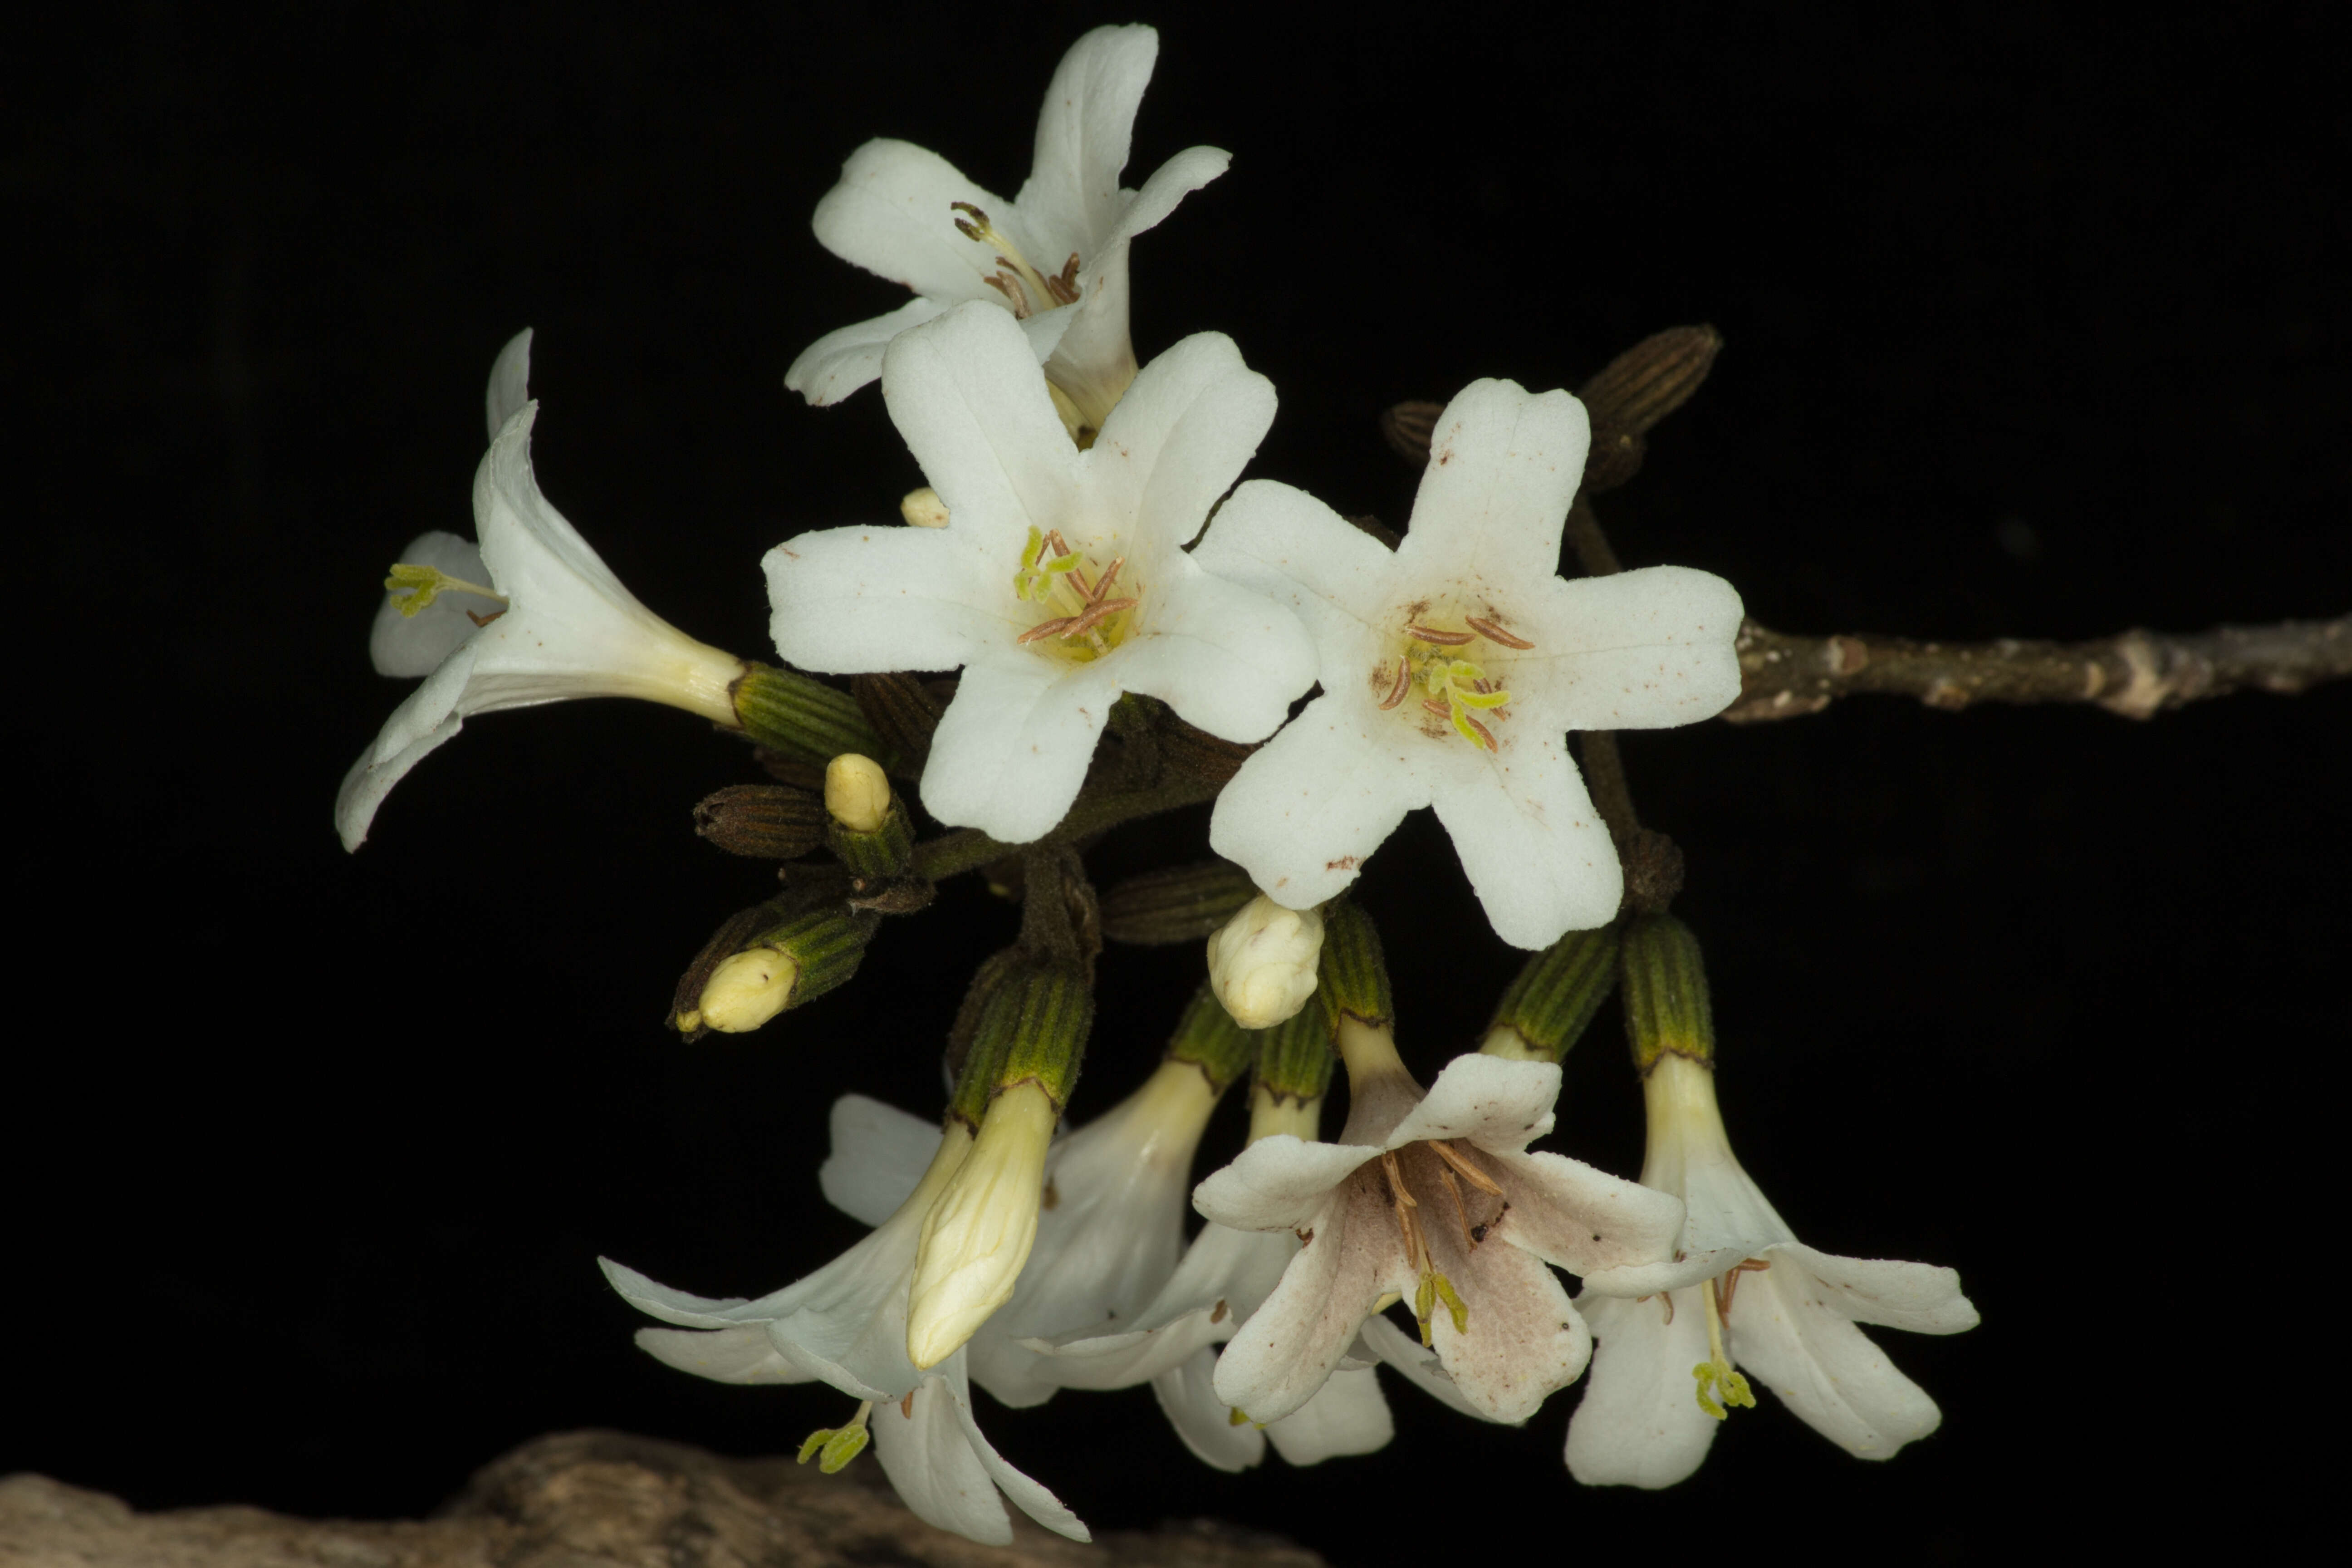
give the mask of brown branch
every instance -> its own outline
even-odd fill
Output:
[[[2327,621],[2290,621],[2264,626],[2223,626],[2202,634],[2169,636],[2136,628],[2107,638],[2072,643],[2002,639],[1989,643],[1927,643],[1870,636],[1793,637],[1745,621],[1737,641],[1743,675],[1743,691],[1723,718],[1735,722],[1784,719],[1819,711],[1839,698],[1863,693],[1910,696],[1934,708],[1955,710],[1980,702],[2089,702],[2132,719],[2147,719],[2166,709],[2247,689],[2290,694],[2329,680],[2352,678],[2352,615]]]

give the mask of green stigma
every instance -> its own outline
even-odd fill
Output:
[[[1078,565],[1081,558],[1076,551],[1055,558],[1045,556],[1046,542],[1042,531],[1034,525],[1029,528],[1020,567],[1014,577],[1015,595],[1024,602],[1043,602],[1054,590],[1056,577],[1066,574]]]
[[[1435,1306],[1442,1300],[1451,1316],[1454,1331],[1458,1335],[1466,1334],[1467,1309],[1450,1281],[1442,1272],[1431,1268],[1423,1275],[1415,1298],[1415,1314],[1423,1348],[1433,1347],[1432,1321]]]
[[[813,1456],[818,1458],[821,1473],[827,1475],[838,1474],[864,1450],[871,1438],[867,1424],[872,1402],[863,1402],[850,1422],[841,1428],[816,1429],[804,1440],[798,1452],[798,1463],[806,1464]]]
[[[453,576],[429,566],[395,562],[383,584],[404,617],[413,617],[432,604],[445,591],[467,593],[504,604],[508,602],[506,596],[491,589]]]
[[[1708,1415],[1718,1421],[1727,1419],[1727,1405],[1755,1408],[1756,1402],[1747,1379],[1727,1362],[1718,1360],[1697,1363],[1692,1370],[1696,1384],[1696,1395],[1698,1405]],[[1710,1395],[1719,1391],[1721,1403]]]

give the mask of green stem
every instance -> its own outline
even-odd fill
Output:
[[[1083,794],[1058,826],[1031,846],[1007,846],[974,829],[957,829],[916,846],[913,864],[916,874],[935,881],[977,868],[1023,850],[1058,846],[1097,834],[1125,822],[1213,799],[1221,784],[1174,776],[1154,788],[1115,790],[1092,797]]]

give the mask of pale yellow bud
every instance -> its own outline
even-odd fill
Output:
[[[1247,1030],[1268,1028],[1291,1019],[1315,993],[1325,924],[1319,910],[1288,910],[1261,894],[1237,912],[1206,944],[1211,985],[1235,1022]]]
[[[917,1367],[929,1370],[951,1355],[1011,1297],[1036,1236],[1045,1157],[1059,1112],[1043,1087],[1029,1081],[1003,1090],[992,1100],[971,1150],[925,1215],[908,1303],[908,1354]]]
[[[757,1029],[785,1008],[799,976],[800,965],[792,956],[775,948],[761,947],[733,955],[719,965],[706,984],[698,1002],[699,1022],[706,1027],[722,1032],[747,1032]]]
[[[949,521],[949,510],[935,490],[929,487],[922,487],[908,493],[901,500],[901,515],[908,525],[927,528],[945,528]]]
[[[845,828],[855,833],[871,834],[879,830],[887,819],[892,799],[891,789],[883,769],[871,759],[854,752],[835,756],[827,766],[824,783],[824,803],[828,814]]]

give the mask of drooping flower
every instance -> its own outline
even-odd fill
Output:
[[[1855,1324],[1871,1323],[1938,1335],[1961,1331],[1979,1321],[1953,1269],[1918,1263],[1833,1257],[1801,1244],[1732,1154],[1717,1103],[1712,1067],[1684,1055],[1662,1054],[1645,1079],[1649,1128],[1643,1184],[1685,1199],[1687,1215],[1676,1264],[1592,1273],[1578,1300],[1599,1341],[1587,1386],[1568,1431],[1566,1464],[1582,1483],[1669,1487],[1696,1471],[1731,1404],[1754,1404],[1742,1367],[1811,1426],[1858,1457],[1885,1459],[1941,1422],[1935,1402],[1889,1363]]]
[[[1349,1119],[1338,1142],[1316,1143],[1279,1135],[1256,1142],[1195,1189],[1195,1207],[1210,1220],[1239,1229],[1295,1232],[1301,1244],[1273,1292],[1225,1348],[1213,1374],[1217,1398],[1265,1423],[1300,1408],[1339,1364],[1370,1318],[1390,1300],[1412,1300],[1424,1337],[1461,1395],[1486,1419],[1517,1422],[1584,1369],[1590,1335],[1547,1263],[1578,1274],[1665,1258],[1682,1225],[1675,1201],[1551,1152],[1527,1152],[1527,1142],[1549,1131],[1560,1076],[1555,1065],[1472,1056],[1452,1061],[1425,1095],[1397,1058],[1390,1033],[1342,1017],[1339,1040],[1352,1086]]]
[[[1252,480],[1227,500],[1193,556],[1208,570],[1276,597],[1297,612],[1317,645],[1323,695],[1244,764],[1215,805],[1211,843],[1285,906],[1306,909],[1339,894],[1411,808],[1433,805],[1497,934],[1531,950],[1614,916],[1623,884],[1614,847],[1563,744],[1564,730],[1665,727],[1712,717],[1737,695],[1739,597],[1722,579],[1689,568],[1651,567],[1599,578],[1560,579],[1557,567],[1565,517],[1579,484],[1590,438],[1584,408],[1564,391],[1532,395],[1510,381],[1479,381],[1456,396],[1437,426],[1407,536],[1393,553],[1313,498],[1274,481]]]
[[[1120,401],[1091,450],[1078,451],[1064,435],[1014,322],[1003,311],[969,304],[897,339],[887,354],[883,393],[892,416],[950,513],[944,528],[846,527],[800,535],[765,558],[778,649],[803,669],[845,673],[963,668],[960,688],[936,731],[919,794],[933,816],[1013,844],[1036,839],[1059,822],[1077,793],[1097,737],[1122,690],[1160,698],[1188,722],[1228,741],[1251,742],[1271,733],[1313,679],[1314,653],[1293,615],[1263,595],[1203,572],[1182,548],[1255,451],[1274,415],[1274,391],[1222,334],[1196,334],[1151,362]]]
[[[932,1145],[919,1180],[869,1236],[822,1269],[760,1300],[703,1299],[671,1289],[609,1260],[599,1260],[614,1289],[639,1309],[681,1329],[639,1331],[637,1343],[667,1364],[718,1381],[744,1384],[822,1381],[863,1403],[850,1425],[870,1429],[877,1458],[905,1502],[925,1521],[986,1543],[1011,1542],[1011,1524],[995,1493],[999,1489],[1041,1525],[1078,1541],[1090,1539],[1086,1528],[1050,1491],[1006,1462],[981,1435],[972,1413],[962,1351],[926,1372],[915,1368],[906,1350],[908,1294],[923,1217],[971,1150],[972,1135],[960,1121],[946,1131],[876,1124],[861,1106],[845,1100],[834,1118],[835,1154],[820,1178],[839,1207],[870,1211],[873,1161],[856,1157],[863,1139],[888,1140],[890,1164],[908,1157],[926,1137]]]
[[[336,803],[336,823],[346,849],[357,849],[385,795],[419,760],[458,732],[467,718],[481,713],[582,697],[626,695],[680,707],[730,728],[740,728],[730,689],[746,671],[743,660],[686,636],[644,607],[538,489],[528,449],[538,405],[527,399],[529,331],[509,342],[493,370],[487,401],[493,438],[475,478],[473,500],[479,548],[446,532],[427,533],[411,544],[372,633],[372,653],[380,673],[426,678],[393,715],[342,782]]]
[[[1183,1220],[1192,1160],[1217,1096],[1199,1067],[1171,1059],[1119,1105],[1056,1142],[1047,1152],[1036,1234],[1011,1297],[972,1333],[964,1350],[971,1377],[1001,1402],[1019,1408],[1043,1403],[1066,1383],[1025,1340],[1132,1322],[1172,1273],[1183,1246]],[[835,1155],[842,1171],[827,1180],[827,1195],[856,1219],[887,1209],[906,1185],[919,1120],[854,1095],[843,1100],[835,1115],[888,1129],[880,1136],[861,1136]]]
[[[1149,26],[1099,26],[1073,45],[1053,77],[1037,125],[1034,170],[1016,198],[1008,201],[975,184],[935,153],[896,140],[869,141],[849,158],[839,184],[821,201],[813,222],[818,240],[842,258],[905,285],[919,298],[884,316],[829,333],[802,353],[786,374],[786,385],[819,406],[836,402],[877,378],[890,340],[963,302],[986,302],[1020,321],[1031,365],[1042,364],[1071,435],[1084,441],[1102,428],[1108,413],[1138,373],[1128,321],[1128,248],[1134,237],[1163,220],[1185,196],[1223,173],[1230,154],[1206,146],[1189,149],[1164,163],[1138,192],[1120,189],[1135,115],[1156,59],[1157,36]]]

